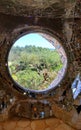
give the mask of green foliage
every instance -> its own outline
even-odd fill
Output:
[[[60,57],[57,51],[55,50],[48,49],[39,47],[32,46],[18,47],[13,46],[10,52],[9,57],[9,64],[8,62],[9,66],[10,72],[14,80],[15,80],[21,85],[26,88],[39,90],[43,90],[43,89],[47,88],[57,75],[58,71],[63,67]]]

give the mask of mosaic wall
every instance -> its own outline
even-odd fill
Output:
[[[74,13],[74,17],[70,18],[55,18],[51,17],[51,18],[36,17],[32,17],[14,16],[10,15],[0,14],[0,121],[4,121],[8,119],[12,119],[15,117],[23,117],[29,119],[44,119],[51,117],[55,117],[60,119],[71,126],[75,128],[80,130],[81,128],[81,97],[80,90],[76,99],[73,98],[73,93],[71,88],[73,83],[76,79],[77,75],[79,75],[78,80],[79,81],[81,81],[80,77],[81,75],[81,28],[80,9],[80,5],[79,0],[75,7],[76,13]],[[11,79],[9,75],[7,63],[7,55],[10,48],[16,38],[16,37],[21,35],[25,32],[32,31],[36,31],[38,30],[45,31],[49,33],[51,33],[60,40],[62,45],[65,50],[67,56],[68,62],[68,64],[65,75],[60,83],[61,84],[58,84],[56,88],[45,92],[37,93],[29,91],[25,91],[14,84]],[[52,128],[54,127],[50,128],[46,125],[44,129],[49,130],[54,129]],[[1,124],[1,129],[3,129],[5,124]],[[61,127],[66,129],[66,125],[65,127]],[[34,127],[32,127],[32,130],[34,130]],[[59,129],[61,130],[61,128],[57,128]]]

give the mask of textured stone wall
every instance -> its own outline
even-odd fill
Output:
[[[5,121],[0,123],[0,130],[12,130],[16,129],[23,130],[27,129],[32,130],[65,130],[71,130],[74,128],[80,130],[81,130],[81,94],[79,94],[76,100],[73,99],[72,90],[71,91],[71,86],[74,80],[78,73],[81,73],[81,2],[78,0],[75,6],[72,4],[74,6],[67,5],[67,1],[63,7],[63,2],[58,1],[60,2],[57,7],[62,10],[58,12],[58,9],[51,13],[51,16],[48,17],[46,14],[50,15],[49,14],[49,7],[48,9],[48,13],[45,13],[45,17],[42,16],[40,17],[33,15],[33,13],[27,17],[27,12],[25,9],[23,12],[23,6],[22,6],[21,10],[19,5],[19,9],[17,14],[17,10],[13,10],[11,5],[10,4],[8,8],[8,2],[7,5],[7,11],[6,8],[1,8],[1,12],[6,13],[4,14],[0,13],[0,102],[1,106],[0,111],[0,121]],[[10,48],[16,38],[26,32],[31,31],[29,30],[34,31],[41,30],[52,34],[59,39],[66,52],[68,63],[67,69],[64,77],[61,83],[57,85],[58,86],[54,89],[43,93],[36,93],[28,91],[27,90],[26,95],[23,95],[24,91],[17,86],[11,79],[9,75],[7,63],[7,55]],[[32,116],[34,114],[34,110],[29,108],[33,102],[36,108],[40,108],[36,110],[37,114],[41,108],[46,113],[47,113],[45,119],[43,120],[31,120],[27,120],[27,118],[28,118],[33,119]],[[51,5],[51,9],[55,9],[55,5]],[[1,7],[5,7],[5,5],[3,1]],[[68,9],[68,7],[73,7],[71,8],[75,10]],[[26,119],[19,119],[23,117],[25,117]],[[52,111],[52,115],[50,114],[50,110]],[[45,105],[44,101],[48,103]],[[14,118],[14,117],[19,117],[15,119]],[[53,118],[55,117],[59,119],[57,119]],[[48,119],[46,118],[51,118],[52,119]],[[72,126],[73,128],[69,127]]]

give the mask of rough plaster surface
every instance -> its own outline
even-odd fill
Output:
[[[3,122],[0,123],[0,130],[4,130],[2,129],[7,130],[76,130],[74,129],[61,121],[61,120],[53,118],[44,120],[40,120],[32,121],[24,119],[19,119],[17,118],[15,119],[11,121],[11,120]]]

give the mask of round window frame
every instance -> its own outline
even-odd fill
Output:
[[[7,51],[7,69],[8,75],[11,80],[13,84],[12,86],[18,91],[24,94],[25,95],[28,93],[32,93],[36,94],[34,93],[39,94],[44,94],[42,93],[47,94],[51,92],[57,88],[59,86],[60,86],[61,83],[65,76],[67,72],[68,64],[68,56],[66,52],[67,52],[66,49],[62,44],[64,42],[57,33],[52,30],[50,30],[50,29],[37,26],[36,27],[34,26],[28,27],[29,26],[25,27],[22,27],[14,30],[11,35],[10,40],[10,45]],[[11,49],[13,45],[13,43],[14,45],[16,41],[20,38],[28,34],[32,34],[30,33],[39,33],[47,35],[52,37],[57,40],[62,47],[65,53],[67,60],[66,58],[67,62],[66,67],[62,77],[58,83],[54,86],[53,87],[42,90],[34,90],[28,89],[22,86],[13,79],[10,73],[9,67],[8,64],[8,57]]]

